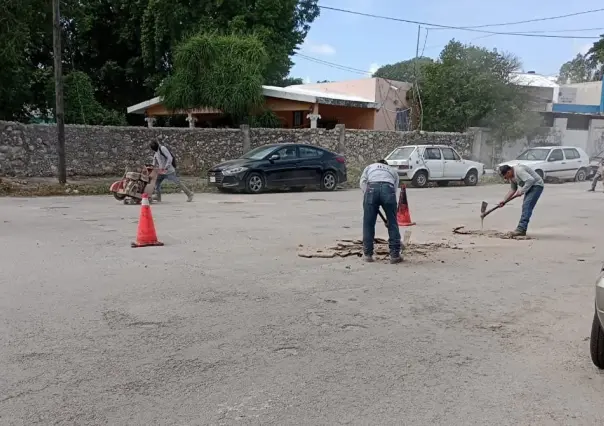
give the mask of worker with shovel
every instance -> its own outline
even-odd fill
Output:
[[[517,227],[511,234],[511,236],[525,236],[533,211],[544,189],[544,181],[533,169],[525,165],[520,164],[513,166],[504,165],[499,168],[500,175],[511,183],[511,189],[503,200],[498,204],[502,208],[506,203],[514,198],[519,197],[524,195],[521,217]]]
[[[386,215],[386,223],[388,230],[389,238],[390,264],[402,263],[401,250],[402,246],[400,233],[397,221],[397,209],[396,190],[399,185],[399,177],[397,172],[391,168],[385,160],[381,160],[366,167],[363,172],[360,179],[360,187],[364,193],[363,206],[363,239],[364,261],[373,262],[375,230],[376,222],[380,207],[382,207]]]

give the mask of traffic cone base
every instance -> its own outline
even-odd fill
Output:
[[[143,194],[141,209],[137,233],[137,240],[131,244],[132,248],[156,246],[163,246],[164,244],[158,241],[156,233],[148,196],[147,194]]]
[[[411,226],[415,225],[415,222],[412,222],[409,209],[406,193],[406,186],[402,184],[399,199],[397,211],[397,224],[400,226]]]

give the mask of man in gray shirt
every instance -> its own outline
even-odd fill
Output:
[[[513,236],[525,236],[532,213],[544,189],[544,181],[533,169],[524,165],[520,164],[513,166],[504,165],[499,168],[500,175],[510,182],[511,189],[500,204],[501,208],[508,201],[514,197],[524,195],[521,217],[517,229],[510,234]]]
[[[164,180],[168,180],[173,182],[180,187],[180,188],[187,196],[187,201],[192,202],[194,193],[182,183],[179,178],[176,171],[174,159],[170,151],[164,146],[154,141],[150,145],[151,150],[155,152],[153,160],[154,167],[158,168],[159,172],[155,187],[156,201],[161,202],[161,185]]]
[[[389,237],[390,263],[394,264],[402,262],[401,251],[402,247],[400,234],[396,216],[397,212],[396,190],[399,185],[399,174],[389,166],[385,160],[381,160],[366,167],[363,172],[360,179],[360,187],[364,193],[363,207],[364,211],[363,218],[363,237],[364,261],[373,262],[375,229],[379,208],[382,207],[386,215]]]

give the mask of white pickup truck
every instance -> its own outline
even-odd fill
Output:
[[[479,177],[484,174],[484,164],[464,159],[450,146],[442,145],[408,145],[396,148],[385,159],[388,164],[397,170],[401,181],[410,181],[413,187],[426,187],[430,181],[435,181],[438,186],[447,186],[450,181],[462,181],[469,186],[474,186],[478,183]]]

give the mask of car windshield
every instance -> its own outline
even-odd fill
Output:
[[[387,160],[405,160],[409,158],[414,151],[415,151],[416,147],[401,147],[403,148],[398,148],[389,155],[386,159]]]
[[[516,158],[517,160],[536,161],[545,161],[551,149],[528,149],[521,154]]]
[[[255,160],[259,160],[263,159],[274,150],[278,147],[274,146],[263,146],[254,149],[244,154],[241,158]]]

